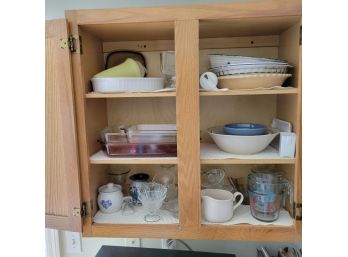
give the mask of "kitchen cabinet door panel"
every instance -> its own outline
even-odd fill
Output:
[[[80,198],[79,171],[77,145],[73,96],[73,90],[69,48],[62,48],[62,43],[68,36],[67,22],[64,20],[54,20],[46,22],[46,33],[45,38],[46,60],[45,116],[45,145],[46,151],[45,162],[45,213],[46,227],[51,228],[74,231],[81,231],[81,217],[78,211],[74,214],[74,208],[81,208]]]

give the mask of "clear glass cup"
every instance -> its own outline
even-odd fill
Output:
[[[122,187],[123,188],[130,172],[130,170],[120,170],[112,168],[111,168],[109,172],[108,173],[109,180],[115,184],[121,185]]]
[[[164,185],[152,182],[150,183],[145,183],[140,186],[138,190],[138,197],[141,202],[143,206],[148,212],[149,213],[144,216],[144,220],[147,222],[155,222],[160,221],[161,217],[158,211],[161,207],[165,198],[166,198],[167,189]]]

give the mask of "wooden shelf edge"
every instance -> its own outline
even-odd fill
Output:
[[[142,157],[135,158],[131,157],[127,158],[109,157],[101,150],[90,156],[89,160],[90,164],[177,164],[177,157],[148,157],[150,158]]]
[[[218,96],[237,95],[266,95],[285,94],[296,94],[298,93],[298,89],[293,87],[288,87],[290,88],[278,89],[269,89],[249,90],[230,90],[225,92],[221,91],[205,92],[200,92],[200,96]]]
[[[268,90],[270,89],[248,90],[230,90],[226,92],[221,91],[207,92],[200,92],[200,96],[217,96],[240,95],[263,95],[286,94],[297,94],[299,89],[290,87],[288,88],[280,89],[276,89]],[[176,92],[164,92],[132,93],[99,93],[92,92],[84,94],[87,99],[102,98],[141,98],[162,97],[176,97]]]
[[[102,228],[106,227],[110,229],[160,229],[172,229],[179,230],[179,223],[173,224],[109,224],[93,223],[92,226]]]
[[[291,231],[297,228],[296,227],[295,225],[290,226],[272,225],[261,225],[241,224],[226,225],[214,224],[202,224],[202,228],[205,229],[205,228],[214,229],[232,229],[230,230],[237,229],[247,229],[260,230],[264,230],[265,228],[287,230]]]
[[[151,158],[146,158],[140,159],[142,158],[136,159],[132,158],[126,159],[119,159],[115,158],[114,160],[90,160],[90,164],[177,164],[177,159],[169,159]]]
[[[177,157],[142,158],[119,158],[115,157],[115,158],[110,157],[99,159],[91,159],[93,155],[90,158],[90,164],[177,164],[178,162]],[[296,164],[296,159],[294,158],[289,159],[283,158],[285,159],[201,159],[201,164]]]
[[[294,164],[296,163],[296,159],[223,159],[225,160],[217,159],[201,159],[201,164]]]
[[[225,225],[212,225],[204,224],[201,228],[201,233],[214,233],[214,240],[239,240],[262,241],[291,241],[295,242],[300,240],[300,235],[295,224],[291,226],[260,225],[256,225],[240,224],[227,226]]]
[[[301,236],[295,224],[289,227],[283,226],[276,226],[270,225],[266,226],[241,224],[228,226],[218,225],[202,225],[199,227],[181,228],[179,224],[168,224],[156,225],[148,224],[132,225],[98,224],[94,223],[91,227],[91,234],[87,233],[83,233],[83,236],[106,237],[116,237],[135,238],[139,237],[152,238],[163,238],[163,234],[170,238],[183,239],[210,240],[239,240],[262,241],[295,242],[301,240]]]
[[[152,92],[146,93],[109,93],[111,94],[103,93],[98,93],[93,92],[85,94],[85,97],[88,99],[99,98],[138,98],[157,97],[174,97],[176,96],[176,92],[160,92],[150,93]]]

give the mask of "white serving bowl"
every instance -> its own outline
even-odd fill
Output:
[[[291,74],[269,73],[261,73],[257,74],[246,74],[226,76],[220,76],[218,79],[218,83],[221,88],[227,88],[231,90],[238,89],[253,89],[264,88],[281,87],[285,81],[287,79],[292,76]]]
[[[264,135],[245,136],[233,135],[226,135],[223,131],[223,127],[208,128],[208,132],[217,146],[223,151],[233,154],[238,154],[242,155],[249,154],[254,154],[264,150],[272,141],[279,133],[277,132],[272,132],[268,134]]]

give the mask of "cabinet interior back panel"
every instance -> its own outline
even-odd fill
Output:
[[[297,16],[270,17],[255,17],[236,19],[230,19],[208,20],[200,20],[200,37],[203,38],[222,37],[245,36],[269,35],[274,34],[278,34],[290,27],[301,19],[301,17],[296,15]]]
[[[121,126],[119,125],[129,126],[137,124],[168,123],[176,124],[175,98],[152,98],[130,99],[107,99],[107,107],[108,125],[111,126]]]
[[[210,136],[205,132],[208,128],[216,126],[223,126],[224,124],[238,122],[249,122],[265,124],[265,125],[270,126],[273,118],[276,118],[276,95],[263,95],[261,96],[222,96],[217,98],[215,97],[201,97],[200,102],[200,122],[203,141],[207,142],[211,142]]]
[[[126,41],[149,40],[174,40],[174,22],[172,21],[167,22],[154,22],[118,23],[98,24],[94,24],[82,25],[83,29],[94,35],[104,41]]]
[[[216,54],[237,55],[241,55],[257,57],[274,58],[278,59],[278,47],[256,47],[252,48],[241,48],[219,49],[208,49],[200,50],[199,62],[200,64],[200,73],[208,71],[210,67],[209,54]],[[145,52],[141,52],[144,56],[146,60],[147,69],[148,73],[148,77],[160,77],[164,75],[161,72],[161,61],[160,56],[162,51],[155,51],[147,52],[143,51]],[[108,54],[104,53],[104,60]],[[120,49],[114,49],[117,50],[122,50]]]
[[[152,181],[152,179],[155,174],[163,169],[170,169],[171,172],[177,172],[176,169],[177,171],[176,165],[166,164],[159,165],[155,164],[124,164],[122,165],[109,165],[111,170],[116,170],[125,171],[130,170],[126,183],[130,184],[132,180],[129,180],[129,177],[134,174],[144,172],[150,175],[150,179],[148,180]]]
[[[201,170],[204,171],[208,171],[212,169],[222,169],[225,171],[224,184],[227,185],[229,184],[228,177],[237,178],[239,179],[240,178],[245,184],[248,173],[249,174],[253,165],[227,165],[215,164],[213,165],[201,165]]]

